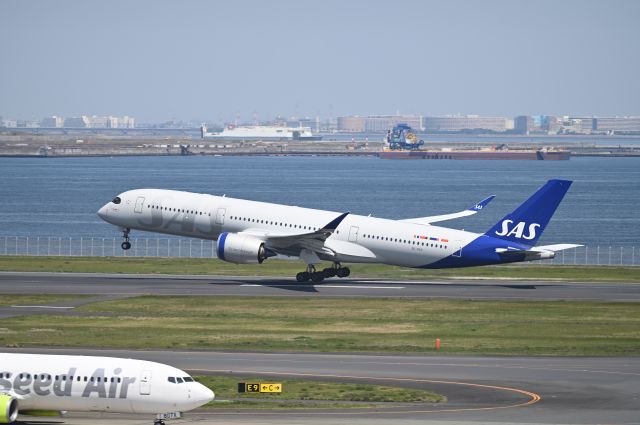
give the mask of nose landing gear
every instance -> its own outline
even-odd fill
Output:
[[[124,240],[121,245],[121,248],[124,250],[128,250],[131,248],[131,244],[129,240],[129,236],[130,228],[127,228],[123,230],[123,236]]]
[[[347,267],[342,267],[339,262],[334,262],[333,267],[326,268],[318,272],[313,264],[309,264],[306,271],[298,273],[296,277],[297,282],[302,283],[308,282],[310,280],[314,283],[318,283],[327,278],[336,276],[340,278],[348,277],[350,274],[350,269]]]

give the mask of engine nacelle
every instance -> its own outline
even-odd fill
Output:
[[[10,423],[14,422],[17,418],[18,414],[18,400],[14,397],[8,394],[0,393],[0,423]]]
[[[225,232],[220,235],[217,241],[217,255],[219,259],[232,263],[241,264],[261,263],[269,256],[264,246],[264,242],[254,237],[247,235],[240,235],[236,233],[229,233]]]

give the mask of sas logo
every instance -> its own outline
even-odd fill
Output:
[[[495,231],[496,235],[508,237],[513,236],[516,238],[521,238],[531,240],[536,237],[536,229],[540,228],[540,224],[533,223],[528,226],[528,234],[523,234],[525,230],[526,222],[520,222],[516,225],[510,229],[510,226],[515,223],[511,220],[505,220],[501,223],[502,227],[501,231]]]

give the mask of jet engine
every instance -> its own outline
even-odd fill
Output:
[[[10,423],[14,422],[17,418],[18,414],[18,400],[14,397],[8,394],[0,393],[0,423]]]
[[[254,237],[247,235],[242,235],[235,233],[224,232],[218,237],[216,250],[218,258],[224,261],[239,264],[261,263],[270,256],[262,241]]]

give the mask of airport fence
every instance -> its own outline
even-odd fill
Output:
[[[80,256],[103,257],[147,257],[170,258],[216,258],[216,241],[186,238],[130,238],[131,250],[121,250],[122,238],[77,237],[79,238],[64,237],[4,236],[0,236],[0,255],[7,256]],[[532,262],[536,264],[580,265],[618,265],[635,266],[639,265],[640,260],[637,256],[640,252],[635,246],[619,246],[588,245],[558,252],[554,259]]]
[[[200,239],[158,238],[130,238],[131,246],[129,250],[121,249],[122,238],[52,237],[24,237],[6,236],[0,238],[0,255],[15,256],[81,256],[104,257],[148,257],[171,258],[216,258],[215,241],[208,241]]]

